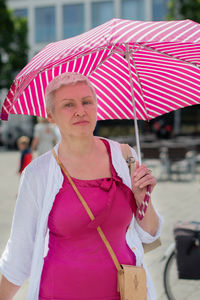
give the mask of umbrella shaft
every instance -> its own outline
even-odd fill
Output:
[[[133,107],[134,120],[135,130],[136,143],[138,156],[139,165],[141,165],[141,158],[140,145],[139,136],[138,125],[136,113],[136,107],[135,102],[134,91],[132,77],[131,73],[130,56],[130,49],[128,44],[126,44],[126,57],[128,62],[129,70],[129,75],[131,90],[132,99]]]

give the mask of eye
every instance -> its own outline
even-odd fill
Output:
[[[83,102],[83,106],[84,105],[92,104],[92,100],[84,100]]]
[[[72,107],[73,105],[73,103],[66,103],[64,106],[68,108]]]

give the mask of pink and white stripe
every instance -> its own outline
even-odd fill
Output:
[[[89,77],[95,88],[98,100],[98,119],[133,119],[133,107],[129,77],[128,62],[126,58],[126,47],[128,43],[131,51],[131,70],[136,106],[136,114],[138,119],[146,120],[151,119],[163,114],[186,106],[200,103],[200,91],[199,87],[200,77],[200,25],[190,20],[176,21],[146,22],[117,19],[112,20],[85,33],[72,38],[49,44],[30,61],[18,75],[13,83],[3,104],[1,114],[1,120],[7,120],[9,114],[22,114],[46,117],[44,93],[47,85],[55,76],[65,72],[78,72]]]

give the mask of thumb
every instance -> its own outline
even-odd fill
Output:
[[[135,177],[138,169],[139,167],[139,163],[140,162],[136,161],[134,170],[133,175],[133,177]]]
[[[139,167],[139,161],[136,161],[135,165],[135,169],[138,169]]]

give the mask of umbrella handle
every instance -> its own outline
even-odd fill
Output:
[[[148,184],[144,199],[140,205],[138,213],[138,219],[141,220],[142,220],[145,214],[150,200],[150,196],[151,186],[149,185]]]

